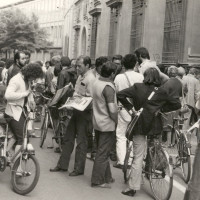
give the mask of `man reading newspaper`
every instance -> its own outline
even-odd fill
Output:
[[[49,170],[52,172],[63,171],[67,171],[68,169],[70,158],[74,147],[75,139],[76,138],[77,147],[76,145],[74,170],[68,176],[76,176],[84,174],[85,164],[87,151],[88,131],[91,127],[92,117],[92,107],[90,104],[84,111],[80,111],[75,109],[73,111],[73,115],[68,125],[67,130],[64,136],[64,143],[62,147],[62,153],[56,167]],[[89,97],[91,96],[92,86],[95,80],[95,76],[90,69],[91,67],[91,59],[86,56],[82,56],[77,59],[77,70],[78,74],[80,74],[76,82],[74,96],[78,96]]]

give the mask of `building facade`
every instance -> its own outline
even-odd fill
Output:
[[[118,54],[124,55],[128,53],[133,53],[135,49],[141,46],[144,46],[149,49],[151,59],[156,61],[158,64],[162,63],[171,64],[181,63],[190,64],[196,64],[200,63],[200,47],[199,40],[200,32],[197,25],[199,16],[200,1],[194,0],[189,1],[185,0],[100,0],[69,0],[71,4],[69,9],[67,9],[64,20],[64,28],[65,32],[63,53],[71,58],[75,58],[80,55],[86,55],[91,56],[93,62],[97,57],[106,55],[111,56]]]

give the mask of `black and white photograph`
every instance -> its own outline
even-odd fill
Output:
[[[130,199],[141,200],[200,200],[200,11],[200,0],[0,0],[0,200],[126,200]]]

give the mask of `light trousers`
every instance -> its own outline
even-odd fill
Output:
[[[142,135],[137,135],[133,136],[133,153],[134,159],[131,168],[131,173],[129,181],[129,188],[135,190],[140,190],[142,178],[142,169],[143,161],[146,150],[146,136]]]
[[[127,139],[125,135],[126,134],[126,130],[131,118],[130,119],[130,115],[125,110],[121,110],[118,115],[118,125],[116,131],[116,140],[117,138],[116,146],[117,156],[118,164],[119,164],[123,165],[126,153],[126,145]]]

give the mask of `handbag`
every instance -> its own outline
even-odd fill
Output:
[[[180,111],[181,114],[184,114],[189,112],[190,110],[190,109],[187,104],[184,96],[183,87],[182,88],[182,105]]]

